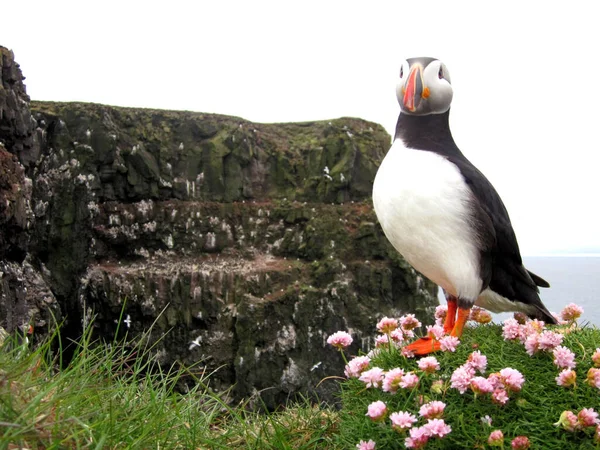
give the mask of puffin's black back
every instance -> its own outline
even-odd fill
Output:
[[[462,153],[453,140],[449,126],[449,110],[443,114],[415,115],[400,114],[396,128],[395,138],[401,138],[406,146],[417,149],[431,151],[443,156],[457,166],[476,201],[471,202],[472,224],[477,233],[475,238],[481,255],[480,262],[480,275],[483,282],[482,290],[488,287],[498,294],[512,301],[517,301],[535,306],[537,313],[535,317],[549,323],[556,323],[556,319],[551,315],[540,300],[538,286],[549,287],[548,283],[540,277],[531,273],[524,268],[517,241],[508,213],[498,193],[489,181]]]

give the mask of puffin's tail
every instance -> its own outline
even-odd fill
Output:
[[[529,275],[534,282],[537,286],[545,288],[549,288],[550,284],[545,280],[539,276],[530,271],[526,269]]]
[[[538,294],[540,290],[536,287],[550,288],[550,284],[545,280],[539,276],[530,271],[525,269],[531,279],[535,284],[536,288],[536,293],[537,301],[530,301],[536,309],[534,313],[530,315],[531,318],[535,318],[543,321],[547,324],[556,324],[558,323],[555,317],[552,315],[541,301]]]
[[[529,315],[530,318],[535,319],[533,318],[543,321],[547,324],[554,324],[554,325],[558,323],[556,318],[548,311],[544,305],[540,303],[535,305],[536,309],[534,313]]]

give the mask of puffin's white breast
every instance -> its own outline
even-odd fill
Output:
[[[476,246],[475,235],[470,219],[469,203],[473,197],[458,168],[444,157],[432,152],[407,148],[400,139],[396,139],[377,172],[373,189],[374,208],[385,234],[392,244],[414,268],[453,295],[474,301],[481,292],[482,283],[479,273],[479,252]]]

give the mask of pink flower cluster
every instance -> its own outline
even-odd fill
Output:
[[[477,395],[486,394],[491,394],[492,402],[502,405],[509,401],[509,393],[520,391],[525,380],[521,373],[517,369],[505,368],[499,372],[490,374],[487,378],[480,376],[476,376],[476,372],[483,373],[487,366],[487,358],[478,351],[474,351],[469,357],[466,363],[456,369],[451,376],[451,387],[457,389],[462,395],[469,389]]]
[[[392,428],[396,431],[402,433],[408,431],[410,436],[405,439],[405,444],[406,448],[422,448],[430,438],[442,438],[451,432],[451,427],[441,418],[446,405],[442,402],[434,401],[422,406],[419,413],[427,422],[418,428],[412,426],[419,421],[415,415],[405,411],[394,412],[389,415]],[[388,417],[388,409],[386,404],[382,401],[376,401],[368,405],[366,416],[375,422],[382,422]],[[375,444],[372,440],[368,442],[362,441],[356,447],[360,449],[370,449],[375,448]]]
[[[563,411],[558,422],[553,425],[557,426],[571,432],[582,430],[589,427],[596,427],[600,425],[600,420],[598,417],[598,413],[592,408],[584,408],[576,415],[570,410]]]
[[[375,340],[376,348],[381,348],[390,345],[390,340],[396,347],[401,348],[407,340],[414,338],[414,329],[419,327],[423,324],[412,314],[407,314],[398,319],[394,318],[384,317],[377,323],[376,328],[382,334],[376,337]]]
[[[532,355],[540,351],[544,351],[552,354],[553,363],[561,370],[555,380],[558,386],[565,387],[571,387],[576,385],[577,374],[574,370],[577,364],[574,351],[562,345],[564,334],[545,329],[544,323],[537,320],[520,321],[515,318],[504,321],[503,328],[503,339],[508,340],[518,340],[523,343],[528,354]],[[593,367],[588,370],[586,382],[590,385],[600,389],[600,348],[596,348],[591,358]],[[574,304],[568,304],[561,313],[562,319],[573,326],[575,321],[583,312],[582,308]],[[561,331],[568,333],[569,329]]]
[[[527,353],[531,356],[540,351],[552,351],[561,344],[564,336],[561,334],[544,328],[544,322],[536,320],[527,321],[525,324],[520,324],[515,318],[504,320],[503,327],[503,338],[506,340],[519,340],[525,347]]]
[[[410,428],[409,433],[409,437],[405,438],[405,447],[411,449],[420,449],[424,447],[430,438],[442,438],[451,432],[451,426],[445,423],[443,419],[428,419],[426,424],[419,427]]]

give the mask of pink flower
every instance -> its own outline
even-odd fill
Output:
[[[494,391],[494,387],[491,382],[487,379],[480,376],[471,378],[470,386],[474,393],[481,394],[490,393]]]
[[[378,348],[387,346],[389,342],[388,335],[380,335],[376,337],[375,342],[375,346]]]
[[[600,369],[598,368],[590,368],[588,371],[586,381],[589,385],[597,388],[600,389]]]
[[[395,393],[398,389],[403,377],[405,373],[403,369],[398,368],[394,368],[386,372],[384,377],[382,389],[385,392]]]
[[[447,313],[448,310],[447,305],[440,305],[436,307],[435,314],[436,323],[437,325],[441,325],[444,323]]]
[[[361,440],[355,447],[359,450],[375,450],[376,448],[376,444],[373,440],[365,441]]]
[[[383,421],[387,414],[387,408],[386,404],[382,401],[377,401],[368,405],[368,410],[366,414],[372,421],[376,422]]]
[[[525,323],[523,327],[523,331],[520,336],[521,343],[525,343],[527,337],[533,334],[540,334],[544,330],[545,326],[544,322],[537,319],[532,319],[534,320],[529,320]]]
[[[442,326],[438,325],[434,325],[432,326],[430,325],[426,327],[427,333],[429,335],[433,336],[435,339],[439,340],[445,335],[444,330]]]
[[[393,318],[384,317],[378,322],[376,326],[378,330],[382,333],[390,333],[396,329],[398,328],[398,320]]]
[[[468,358],[466,365],[481,373],[485,372],[487,365],[487,357],[481,354],[479,350],[471,353]]]
[[[568,304],[561,312],[561,316],[563,320],[571,322],[575,321],[583,314],[584,310],[579,306],[573,303]]]
[[[411,428],[413,424],[417,422],[417,418],[412,414],[404,411],[395,412],[390,415],[390,419],[392,423],[392,428],[397,431],[403,431]]]
[[[415,357],[414,352],[410,350],[406,347],[403,347],[401,351],[402,356],[406,357],[407,358],[413,358]]]
[[[424,426],[428,433],[429,437],[437,437],[442,438],[451,432],[451,427],[445,423],[443,419],[439,419],[430,419]]]
[[[511,444],[511,448],[514,450],[526,450],[530,448],[530,443],[529,439],[525,436],[518,436],[512,440]]]
[[[562,334],[554,332],[549,330],[544,330],[539,337],[538,343],[541,350],[552,350],[561,344],[564,336]]]
[[[429,357],[425,357],[419,360],[417,364],[419,368],[420,369],[426,373],[430,374],[436,372],[434,371],[440,370],[440,366],[439,363],[435,357],[431,356]]]
[[[345,372],[344,370],[345,375],[349,378],[358,378],[365,369],[367,369],[370,363],[370,358],[367,356],[358,356],[349,361],[349,362],[345,367]]]
[[[576,372],[571,369],[563,369],[555,379],[558,386],[568,387],[575,385],[576,379]]]
[[[503,330],[502,335],[504,340],[513,340],[519,338],[521,333],[521,326],[514,317],[503,321]]]
[[[505,390],[501,388],[496,388],[492,394],[492,401],[497,404],[501,405],[505,405],[508,402],[509,398]]]
[[[501,430],[495,430],[490,433],[490,434],[488,438],[488,444],[491,446],[503,447],[504,437],[504,436]]]
[[[341,350],[342,349],[348,347],[353,341],[352,337],[346,332],[342,331],[338,331],[327,338],[327,343]]]
[[[423,405],[422,405],[419,411],[419,415],[428,419],[441,418],[446,405],[444,402],[438,401],[432,401]]]
[[[415,336],[414,331],[410,329],[401,328],[398,330],[401,330],[403,334],[404,338],[404,340],[409,340],[414,338]]]
[[[400,387],[407,389],[411,389],[418,385],[419,379],[419,377],[415,374],[412,372],[408,372],[403,376],[401,381],[400,382]]]
[[[553,350],[554,362],[555,365],[561,368],[567,368],[574,369],[576,365],[575,360],[575,354],[569,349],[563,346],[558,346]]]
[[[522,374],[518,370],[510,368],[505,368],[500,371],[500,375],[503,383],[506,389],[512,391],[516,392],[520,391],[525,380]]]
[[[451,376],[451,387],[459,390],[460,394],[464,394],[469,387],[472,379],[474,375],[474,370],[470,367],[464,365],[459,367],[455,370]]]
[[[421,427],[412,427],[409,432],[410,435],[411,436],[405,439],[405,447],[412,449],[420,449],[424,447],[427,443],[429,438],[429,433],[427,429],[423,426]]]
[[[578,430],[580,426],[578,418],[572,411],[565,410],[561,415],[558,422],[553,425],[559,427],[560,426],[564,429],[568,431],[574,431]]]
[[[581,427],[592,427],[600,424],[600,420],[598,418],[598,413],[592,408],[584,408],[577,414],[578,421]]]
[[[421,326],[422,325],[420,321],[415,318],[414,314],[408,314],[403,316],[400,319],[400,324],[403,329],[408,330],[412,330]]]
[[[455,352],[456,348],[459,344],[460,342],[458,338],[459,337],[448,335],[450,336],[445,336],[439,340],[441,346],[441,350],[444,351]]]
[[[596,348],[596,349],[592,356],[592,361],[595,367],[600,367],[600,348]]]
[[[526,352],[531,356],[532,356],[538,351],[539,347],[539,339],[540,335],[536,333],[531,333],[526,337],[524,345],[525,345]]]
[[[501,377],[499,373],[493,373],[488,376],[488,380],[492,385],[495,389],[504,389],[504,385]]]
[[[384,377],[384,372],[382,368],[376,367],[372,368],[372,369],[365,371],[360,375],[359,380],[364,382],[367,388],[376,388],[381,387],[382,382]]]
[[[394,329],[390,334],[390,336],[393,341],[398,344],[402,344],[404,342],[405,338],[405,334],[402,329]]]

